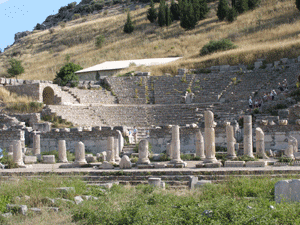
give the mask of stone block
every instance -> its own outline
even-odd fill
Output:
[[[163,168],[167,167],[167,164],[163,163],[154,163],[154,168]]]
[[[254,65],[255,69],[259,69],[263,64],[263,62],[261,61],[257,61],[259,62],[255,62]]]
[[[165,182],[163,182],[162,183],[161,178],[157,178],[151,177],[152,178],[148,178],[148,184],[155,187],[162,188],[164,189],[165,187]]]
[[[24,156],[24,163],[27,164],[32,164],[37,162],[37,156]]]
[[[193,176],[189,176],[189,184],[188,182],[189,189],[194,189],[195,184],[198,182],[198,177]]]
[[[6,207],[8,211],[12,211],[17,212],[20,214],[25,215],[27,214],[28,208],[26,205],[21,205],[11,204],[7,204]]]
[[[154,165],[148,164],[141,164],[137,165],[137,168],[140,169],[153,169],[154,167]]]
[[[225,161],[224,167],[244,167],[245,165],[245,161]]]
[[[97,185],[108,189],[109,189],[114,185],[119,185],[119,182],[110,182],[101,184]]]
[[[205,166],[206,165],[202,162],[201,162],[197,164],[196,163],[196,168],[204,168]]]
[[[280,61],[274,61],[274,67],[277,67],[280,63]]]
[[[194,188],[198,188],[206,184],[210,184],[213,183],[209,180],[201,180],[197,182],[194,186]]]
[[[221,65],[220,68],[220,72],[227,71],[229,70],[230,66],[231,65]]]
[[[91,154],[87,154],[85,158],[86,158],[87,163],[92,163],[97,162],[97,158]]]
[[[82,203],[84,201],[81,196],[75,196],[74,199],[76,205],[78,205]]]
[[[75,188],[73,187],[58,187],[60,188],[55,188],[53,189],[57,190],[62,193],[74,193],[75,192]]]
[[[53,155],[43,155],[43,163],[52,164],[56,163],[55,162],[55,156]]]
[[[40,208],[29,208],[30,211],[36,214],[41,214],[42,213]]]
[[[122,169],[130,169],[132,168],[132,164],[128,156],[126,155],[124,155],[121,160],[119,164],[119,168]]]
[[[278,181],[275,185],[275,199],[276,203],[285,202],[299,202],[300,200],[300,181],[299,179],[295,179],[293,180],[286,180]]]
[[[289,114],[289,109],[280,109],[282,110],[278,110],[278,114],[280,118],[288,118]]]
[[[275,161],[274,166],[289,166],[290,164],[286,162],[276,162]]]
[[[288,120],[279,120],[279,125],[284,126],[286,126],[288,124]]]
[[[99,168],[102,169],[114,169],[114,168],[113,164],[112,164],[108,162],[103,162],[100,166]]]
[[[281,58],[280,60],[283,64],[287,64],[288,62],[288,58]]]
[[[264,167],[268,164],[267,163],[266,161],[249,161],[245,163],[245,166],[248,167]]]
[[[206,163],[204,164],[205,168],[218,168],[222,166],[222,163],[221,162],[218,162],[214,163]]]

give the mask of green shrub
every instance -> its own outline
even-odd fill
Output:
[[[219,51],[223,51],[236,48],[238,47],[228,39],[222,39],[218,41],[212,40],[207,44],[203,46],[200,52],[201,55],[206,55],[215,52]]]
[[[279,158],[278,162],[291,163],[294,161],[294,160],[285,156],[283,156]]]
[[[11,59],[9,60],[10,68],[7,69],[8,74],[12,77],[14,77],[23,73],[24,73],[24,69],[22,65],[22,61],[20,60],[15,59]]]
[[[259,114],[259,112],[260,114],[259,109],[258,110],[257,108],[253,110],[253,114]]]
[[[72,20],[75,20],[81,18],[81,15],[79,14],[74,14],[72,18]]]
[[[103,35],[99,35],[96,37],[96,41],[95,44],[97,48],[101,48],[103,45],[105,41],[105,37]]]
[[[4,149],[2,152],[3,156],[0,160],[0,161],[4,166],[5,164],[5,168],[10,169],[14,168],[18,168],[18,165],[17,164],[13,162],[13,157],[12,155],[8,155],[8,152]],[[1,208],[0,210],[1,212]]]
[[[62,22],[60,22],[57,24],[61,26],[61,28],[65,28],[66,26],[66,22],[60,21]]]
[[[73,86],[77,86],[79,78],[78,77],[75,73],[77,71],[83,69],[80,65],[75,64],[71,62],[64,65],[56,75],[55,80],[54,78],[54,83],[61,85],[59,86],[64,86],[68,83],[71,82],[72,87]]]
[[[234,7],[233,7],[229,9],[226,17],[227,21],[231,23],[232,22],[236,20],[237,18],[237,12]]]

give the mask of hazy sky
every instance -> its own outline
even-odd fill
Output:
[[[48,1],[34,0],[0,0],[0,48],[3,50],[8,45],[13,44],[14,40],[14,34],[18,32],[27,31],[25,30],[32,31],[36,24],[44,22],[47,16],[57,13],[60,7],[67,5],[67,4],[76,1],[74,0],[52,0]],[[77,3],[81,2],[79,0]]]

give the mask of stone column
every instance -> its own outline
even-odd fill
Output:
[[[293,151],[294,153],[298,152],[298,142],[296,138],[292,136],[290,136],[291,142],[293,146]]]
[[[139,143],[139,149],[138,147],[139,154],[139,158],[137,162],[137,164],[150,164],[150,161],[148,157],[149,154],[148,149],[148,140],[141,140]]]
[[[13,162],[17,164],[18,166],[22,166],[24,165],[23,158],[22,147],[21,142],[20,140],[16,140],[14,141],[13,142]]]
[[[291,158],[289,159],[294,159],[294,151],[293,142],[293,138],[292,140],[289,136],[288,141],[288,146],[285,150],[285,153],[286,157]]]
[[[38,155],[40,155],[40,135],[38,134],[34,134],[33,137],[33,154],[37,156]]]
[[[227,123],[226,126],[226,130],[227,146],[227,158],[232,159],[236,158],[235,148],[236,140],[234,137],[234,131],[233,126],[230,125],[230,123]]]
[[[59,162],[64,163],[68,163],[66,152],[66,144],[65,140],[59,140],[58,143],[58,150]]]
[[[122,159],[119,157],[119,140],[120,139],[116,138],[114,140],[114,147],[115,161],[118,162]]]
[[[214,128],[216,125],[216,123],[214,121],[214,116],[213,112],[209,111],[205,111],[204,113],[205,121],[205,151],[206,157],[204,161],[204,163],[216,163],[218,162],[215,156],[215,132]]]
[[[249,157],[254,158],[253,151],[252,134],[252,116],[250,115],[245,115],[244,118],[244,151],[244,155]]]
[[[75,149],[75,161],[74,163],[79,165],[83,165],[88,163],[87,162],[85,158],[85,148],[84,143],[80,142],[78,142],[77,144],[76,142]]]
[[[263,130],[261,128],[257,127],[255,131],[256,131],[256,154],[264,159],[267,159],[268,158],[265,152],[264,134]]]
[[[206,159],[205,158],[204,145],[204,139],[200,129],[199,129],[196,134],[196,157],[198,157],[202,160]]]
[[[121,131],[117,130],[118,134],[119,149],[119,153],[121,153],[123,149],[124,145],[124,139],[122,135]]]
[[[185,167],[186,163],[183,162],[180,157],[180,133],[179,128],[181,128],[177,125],[173,125],[175,126],[172,126],[172,135],[171,150],[171,154],[172,158],[171,159],[170,164],[183,164]]]
[[[115,163],[114,145],[114,138],[112,137],[108,137],[107,142],[107,161],[110,162]]]

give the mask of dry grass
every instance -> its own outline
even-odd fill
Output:
[[[54,79],[56,73],[64,63],[64,59],[67,53],[71,56],[71,60],[85,68],[109,60],[120,60],[159,57],[182,56],[182,60],[161,66],[139,68],[138,70],[151,71],[153,75],[159,75],[166,72],[174,74],[179,67],[194,68],[201,68],[213,65],[224,64],[251,64],[258,58],[266,58],[269,62],[285,57],[295,57],[300,55],[300,41],[299,37],[300,17],[299,11],[295,8],[295,0],[282,1],[278,0],[262,0],[261,7],[239,16],[237,20],[230,24],[226,22],[219,22],[215,14],[216,3],[212,3],[212,9],[207,19],[200,21],[193,31],[185,31],[179,26],[179,22],[175,22],[168,28],[160,28],[156,25],[150,23],[146,18],[147,7],[131,12],[132,18],[135,23],[135,30],[132,35],[123,33],[123,28],[126,18],[126,13],[107,17],[96,15],[88,16],[86,22],[82,23],[71,21],[65,28],[57,27],[52,34],[47,30],[37,32],[22,39],[22,43],[17,44],[0,57],[0,67],[7,68],[8,56],[17,51],[21,53],[17,58],[22,59],[26,72],[19,78],[24,79],[39,79],[50,80]],[[201,48],[209,41],[223,38],[230,38],[239,48],[202,57],[199,54]],[[95,45],[95,37],[100,34],[104,35],[106,40],[102,48],[97,49]],[[0,76],[5,76],[5,72],[0,72]]]
[[[5,103],[28,103],[32,102],[32,99],[30,97],[23,95],[25,96],[20,96],[15,93],[11,93],[11,92],[2,87],[0,87],[0,100],[4,102]]]

